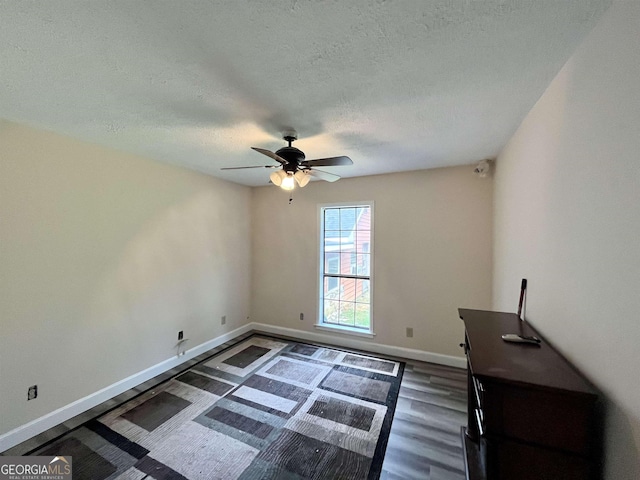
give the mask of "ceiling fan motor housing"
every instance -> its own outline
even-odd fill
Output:
[[[275,152],[279,156],[288,161],[288,163],[283,165],[283,169],[288,172],[294,172],[298,169],[300,165],[305,159],[305,154],[300,150],[294,147],[288,146],[282,148]]]

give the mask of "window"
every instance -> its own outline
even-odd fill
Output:
[[[372,334],[370,277],[373,204],[362,204],[320,206],[320,259],[319,326],[367,334]]]

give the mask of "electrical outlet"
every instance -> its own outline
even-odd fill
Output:
[[[304,313],[300,313],[299,319],[302,320],[304,320]]]
[[[28,388],[28,393],[27,400],[31,400],[36,398],[37,396],[37,385],[34,385]]]
[[[225,315],[221,317],[221,325],[225,325],[226,323],[226,315]]]
[[[184,331],[179,331],[178,334],[178,341],[183,340],[184,337],[183,332]]]
[[[407,327],[406,330],[406,337],[412,338],[413,336],[413,328],[409,327]]]

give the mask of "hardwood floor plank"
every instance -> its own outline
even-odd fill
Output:
[[[467,388],[467,381],[466,376],[463,380],[458,379],[454,379],[438,376],[432,376],[431,380],[431,384],[446,387],[453,392],[461,392],[466,394]]]
[[[451,398],[464,400],[466,397],[466,392],[463,394],[460,392],[451,391],[450,387],[439,386],[431,383],[417,382],[408,379],[407,381],[402,383],[402,390],[409,389],[422,392],[429,395],[436,395]]]
[[[453,396],[421,391],[416,389],[405,387],[403,386],[400,391],[400,396],[404,398],[418,401],[432,405],[441,407],[466,413],[466,402],[462,399]]]
[[[418,456],[405,452],[401,448],[388,446],[383,467],[384,470],[399,476],[406,480],[420,480],[429,478],[431,465],[429,461],[426,457]]]
[[[406,478],[401,475],[393,473],[390,472],[386,470],[382,470],[380,478],[380,480],[405,480]],[[427,476],[421,478],[424,480],[429,480],[429,474],[427,474]]]
[[[457,368],[409,361],[403,378],[386,454],[383,465],[382,480],[465,480],[462,447],[460,443],[460,426],[466,423],[466,371]]]
[[[414,460],[419,458],[422,461],[426,461],[429,465],[443,468],[454,471],[463,471],[464,465],[461,448],[455,449],[443,445],[436,441],[416,441],[416,439],[408,440],[401,436],[391,434],[390,438],[390,442],[392,437],[394,441],[392,449],[387,451],[387,453],[397,451],[396,453],[406,460]]]
[[[447,378],[458,379],[462,379],[466,378],[466,373],[465,369],[423,362],[411,361],[413,366],[412,371],[429,374],[433,374]]]
[[[430,475],[429,480],[465,480],[465,474],[463,473],[454,472],[432,466],[430,471]]]
[[[459,431],[455,433],[419,423],[412,420],[409,421],[402,418],[394,418],[393,429],[393,434],[400,436],[412,441],[421,442],[427,444],[433,443],[444,447],[448,447],[456,451],[460,452],[461,448],[460,436]]]
[[[466,385],[464,389],[436,383],[439,377],[431,377],[430,381],[418,380],[411,378],[409,378],[402,383],[403,387],[435,394],[443,395],[464,400],[466,399]]]
[[[422,419],[428,423],[433,423],[438,425],[442,425],[452,431],[458,430],[461,425],[465,424],[466,418],[466,414],[443,407],[432,405],[418,400],[399,397],[397,407],[397,411],[417,418]]]

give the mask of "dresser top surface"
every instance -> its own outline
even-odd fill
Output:
[[[473,375],[486,379],[504,383],[528,384],[534,387],[548,389],[559,389],[580,394],[596,395],[595,389],[557,352],[549,345],[531,325],[520,320],[515,313],[509,313],[463,309],[459,309],[460,318],[464,321],[469,345],[468,353]],[[517,343],[510,343],[502,340],[502,335],[510,333],[537,336],[543,340],[539,346]]]

